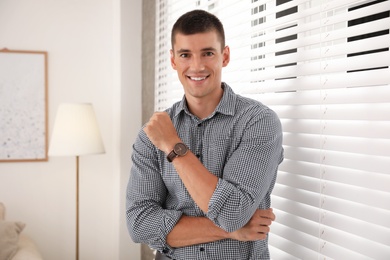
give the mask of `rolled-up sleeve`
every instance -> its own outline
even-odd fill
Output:
[[[278,165],[283,161],[282,134],[282,130],[279,118],[272,110],[265,109],[257,113],[253,113],[252,117],[243,128],[241,137],[237,146],[229,157],[223,169],[222,177],[219,179],[218,183],[209,203],[207,217],[220,227],[228,232],[234,231],[242,227],[250,220],[257,208],[266,208],[270,207],[270,195],[276,180]]]
[[[163,206],[167,195],[167,191],[161,176],[159,162],[156,149],[150,142],[143,131],[141,130],[133,146],[132,162],[133,163],[127,188],[126,203],[126,213],[128,230],[131,237],[134,242],[148,244],[151,248],[166,252],[172,250],[166,242],[166,237],[176,224],[182,214],[180,211],[164,209]]]

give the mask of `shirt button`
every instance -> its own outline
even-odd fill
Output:
[[[162,253],[166,254],[167,252],[168,254],[169,250],[168,248],[164,248],[162,251]]]
[[[199,250],[202,252],[205,251],[205,248],[201,247],[200,248]]]

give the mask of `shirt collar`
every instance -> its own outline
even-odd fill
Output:
[[[233,116],[234,115],[236,99],[236,95],[235,94],[229,85],[223,82],[222,82],[221,86],[224,90],[223,95],[220,101],[215,110],[210,116],[211,117],[218,113],[229,115]],[[175,115],[174,114],[175,117],[179,115],[181,111],[185,111],[187,114],[191,115],[191,113],[189,112],[185,96],[183,96],[183,97],[179,104],[178,105]]]

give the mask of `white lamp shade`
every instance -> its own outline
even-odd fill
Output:
[[[51,140],[48,152],[49,156],[77,156],[82,155],[104,153],[105,151],[92,104],[86,103],[77,104],[73,103],[64,103],[59,106],[54,124]]]

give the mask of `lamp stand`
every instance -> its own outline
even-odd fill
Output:
[[[76,156],[76,228],[75,260],[79,259],[80,240],[79,237],[79,184],[80,180],[79,175],[79,156],[81,155],[105,153],[104,145],[101,138],[100,133],[93,109],[92,103],[64,103],[59,106],[54,124],[50,147],[48,153],[49,156]]]
[[[76,260],[80,259],[79,258],[79,157],[77,154],[76,159]]]

